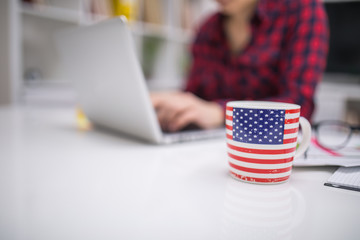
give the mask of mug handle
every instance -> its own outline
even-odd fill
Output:
[[[300,117],[299,122],[301,127],[302,133],[302,140],[299,146],[296,151],[294,159],[302,155],[306,151],[310,144],[311,140],[311,126],[309,122],[306,118],[302,117]]]

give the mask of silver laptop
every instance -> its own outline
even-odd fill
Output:
[[[56,36],[56,44],[62,64],[67,73],[69,80],[73,83],[78,94],[80,105],[91,122],[97,125],[118,131],[124,134],[158,144],[202,139],[206,138],[225,137],[225,129],[196,130],[173,133],[162,133],[156,114],[150,100],[149,94],[143,74],[135,52],[134,42],[125,19],[120,17],[95,24],[59,32]]]

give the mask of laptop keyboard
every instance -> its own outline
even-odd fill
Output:
[[[217,128],[219,129],[199,130],[187,130],[179,132],[171,133],[164,133],[163,135],[163,139],[164,143],[169,143],[167,144],[178,142],[184,142],[200,140],[204,139],[219,138],[224,138],[225,136],[225,129],[223,128]]]

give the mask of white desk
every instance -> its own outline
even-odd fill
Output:
[[[85,132],[78,131],[75,126],[75,115],[73,109],[19,108],[0,107],[0,239],[140,239],[197,239],[328,239],[360,239],[360,193],[351,191],[326,187],[322,185],[336,168],[330,167],[306,168],[295,168],[289,182],[277,185],[255,185],[239,182],[231,178],[228,173],[225,144],[223,140],[214,140],[166,146],[155,146],[124,139],[119,136],[97,131]]]

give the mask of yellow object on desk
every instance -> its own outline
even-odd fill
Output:
[[[136,19],[138,17],[136,16],[137,10],[137,1],[135,0],[113,0],[114,15],[117,16],[124,16],[128,19],[126,20],[132,21]]]
[[[91,123],[90,122],[84,113],[80,107],[76,108],[76,121],[77,127],[79,130],[86,131],[90,130],[92,127]]]

